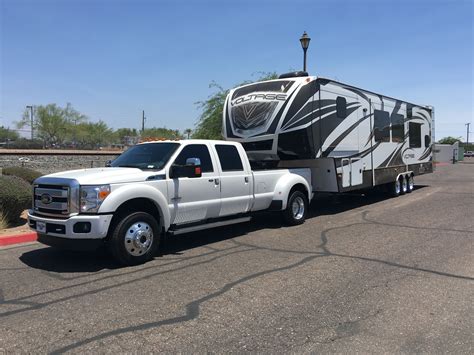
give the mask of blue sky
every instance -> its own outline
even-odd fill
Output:
[[[466,130],[465,123],[473,121],[473,0],[421,0],[391,1],[385,0],[237,1],[65,0],[1,0],[1,96],[0,125],[13,127],[20,118],[26,105],[65,104],[69,102],[93,121],[101,119],[113,127],[141,127],[141,109],[146,111],[146,126],[164,126],[175,129],[193,128],[200,112],[195,102],[206,99],[214,90],[208,86],[212,80],[228,89],[245,80],[258,78],[258,72],[285,72],[302,67],[302,51],[298,39],[305,30],[312,39],[308,51],[308,70],[311,75],[326,77],[416,103],[434,105],[436,115],[436,137],[461,136],[465,139]]]

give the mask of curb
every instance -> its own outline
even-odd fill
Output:
[[[37,233],[35,232],[30,232],[30,233],[15,235],[8,236],[4,236],[0,237],[0,247],[14,244],[18,244],[30,242],[38,240],[37,239]]]

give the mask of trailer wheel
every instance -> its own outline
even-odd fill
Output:
[[[288,200],[287,207],[283,212],[283,216],[285,221],[287,225],[299,225],[304,223],[306,217],[308,206],[308,200],[305,194],[300,191],[295,191],[291,193],[291,194]]]
[[[158,223],[153,216],[145,212],[133,212],[122,218],[115,226],[111,233],[108,243],[110,251],[116,260],[125,265],[138,265],[152,259],[158,248],[160,240],[160,231]]]
[[[401,184],[399,179],[396,179],[394,182],[389,184],[389,190],[390,194],[394,197],[398,197],[400,195],[401,191]]]
[[[414,189],[414,177],[413,175],[409,175],[407,181],[407,192],[409,193],[413,191]]]
[[[402,195],[406,193],[407,193],[408,188],[407,185],[407,180],[405,176],[401,176],[399,180],[401,180],[400,185],[401,183],[401,190],[400,194],[402,194]]]

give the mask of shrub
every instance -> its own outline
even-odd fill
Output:
[[[19,139],[14,141],[9,144],[9,148],[12,149],[42,149],[43,147],[43,142],[39,140],[32,140],[21,138]]]
[[[15,176],[23,179],[29,183],[32,184],[34,180],[42,175],[41,173],[35,170],[23,167],[7,167],[2,170],[3,175]]]
[[[3,213],[3,215],[8,224],[18,221],[23,210],[24,210],[30,207],[32,203],[32,193],[31,186],[24,180],[15,176],[0,176],[0,209]]]

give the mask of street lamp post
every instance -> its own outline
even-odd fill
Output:
[[[303,71],[307,72],[306,71],[306,57],[307,51],[311,39],[307,34],[305,30],[302,36],[301,35],[300,41],[302,48],[304,52],[304,60]]]
[[[34,138],[33,123],[33,106],[29,105],[25,107],[28,109],[30,109],[30,113],[31,127],[31,140],[35,139]]]

